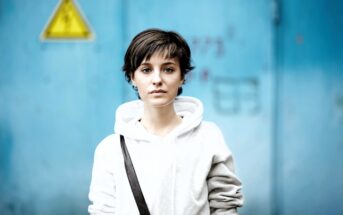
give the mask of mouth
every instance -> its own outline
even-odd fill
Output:
[[[164,93],[166,93],[166,91],[160,89],[158,90],[154,90],[149,93],[151,94]]]

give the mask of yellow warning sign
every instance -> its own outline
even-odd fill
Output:
[[[82,14],[78,8],[76,3],[72,0],[61,0],[51,19],[49,21],[47,26],[42,34],[42,39],[89,39],[93,36],[87,23],[83,17]]]

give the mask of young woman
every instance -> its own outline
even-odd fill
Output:
[[[143,194],[148,208],[152,215],[202,215],[237,214],[237,208],[242,206],[241,182],[234,173],[233,158],[225,142],[221,131],[214,123],[202,121],[203,105],[197,98],[179,96],[187,73],[193,69],[191,65],[191,54],[188,44],[178,33],[156,29],[149,29],[140,33],[133,39],[126,52],[123,70],[128,81],[138,93],[140,99],[122,104],[117,110],[114,134],[107,137],[98,145],[95,153],[93,170],[89,196],[91,203],[88,209],[90,214],[102,214],[135,215],[139,214],[125,168],[119,135],[123,135]]]

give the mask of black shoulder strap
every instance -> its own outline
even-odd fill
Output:
[[[138,179],[134,169],[133,163],[132,163],[129,152],[128,151],[125,143],[125,139],[123,135],[120,135],[121,146],[124,159],[125,163],[125,167],[128,179],[138,208],[140,213],[140,215],[150,215],[144,196],[140,187]]]

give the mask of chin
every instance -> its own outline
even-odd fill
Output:
[[[147,104],[152,107],[163,107],[169,105],[174,102],[175,98],[151,98],[153,99],[148,99],[144,101]]]

